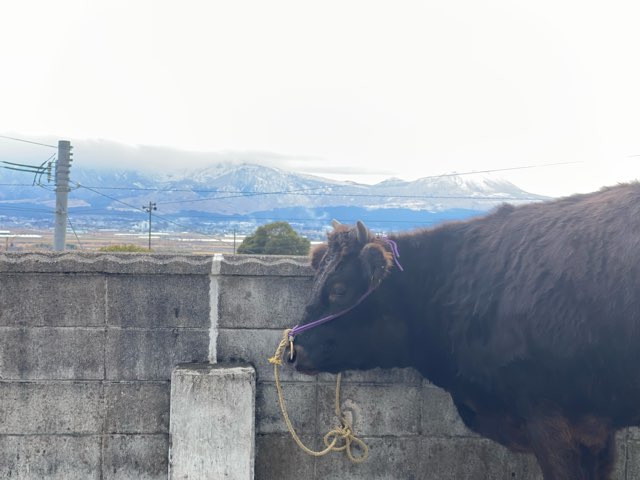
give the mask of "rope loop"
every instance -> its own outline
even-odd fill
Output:
[[[323,456],[333,451],[338,452],[345,451],[350,461],[354,463],[363,463],[368,457],[368,447],[363,440],[355,436],[351,423],[348,420],[342,413],[340,407],[340,394],[341,374],[337,374],[336,385],[335,412],[337,417],[340,419],[341,425],[336,427],[325,434],[323,440],[325,447],[323,450],[317,451],[312,450],[305,446],[296,433],[287,413],[282,387],[279,374],[279,367],[283,365],[282,358],[285,349],[288,344],[293,352],[293,338],[290,334],[292,330],[287,328],[283,334],[283,338],[278,346],[274,355],[267,360],[274,366],[274,373],[279,404],[283,418],[292,437],[298,446],[309,455],[318,457]],[[360,455],[354,455],[352,445],[354,445],[363,453]]]

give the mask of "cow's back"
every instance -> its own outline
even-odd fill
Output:
[[[640,358],[640,184],[630,184],[607,189],[596,193],[514,208],[504,207],[484,218],[447,227],[457,232],[458,242],[451,246],[455,258],[446,289],[449,297],[442,300],[450,323],[448,327],[461,377],[495,391],[505,399],[511,395],[530,398],[546,396],[576,411],[597,407],[621,418],[623,423],[640,410],[640,376],[633,373]]]

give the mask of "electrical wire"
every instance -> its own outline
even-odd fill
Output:
[[[264,192],[232,190],[216,189],[177,189],[130,187],[115,187],[93,186],[89,187],[104,190],[116,190],[139,191],[151,191],[161,193],[173,193],[177,192],[196,193],[262,193]],[[286,190],[291,192],[304,191],[311,191],[315,190],[326,189],[325,185],[320,187],[311,187],[302,189]],[[351,185],[335,185],[336,188],[351,187]],[[277,192],[266,192],[269,193],[279,193]]]
[[[6,210],[27,211],[34,212],[51,214],[55,214],[55,210],[48,210],[33,208],[25,207],[21,207],[7,206],[3,204],[0,203],[0,210]]]
[[[94,188],[85,186],[77,182],[70,181],[70,183],[75,183],[78,188],[83,188],[93,192],[104,197],[133,209],[133,210],[138,211],[141,209],[137,207],[113,197],[98,191]]]
[[[67,219],[70,226],[74,234],[79,245],[81,250],[84,250],[84,248],[80,240],[72,223],[69,215],[67,215]]]
[[[41,183],[41,179],[45,172],[48,174],[49,182],[51,175],[51,168],[56,159],[56,154],[54,153],[38,167],[42,170],[34,175],[33,185],[36,185],[36,181],[39,186]],[[44,167],[47,163],[48,165],[46,168]]]
[[[426,195],[407,195],[385,194],[355,194],[347,193],[343,194],[315,193],[306,194],[296,193],[274,192],[268,192],[266,193],[258,193],[247,195],[233,195],[221,197],[212,197],[201,199],[185,200],[166,202],[158,202],[158,205],[167,205],[219,200],[248,197],[253,196],[283,194],[305,196],[347,197],[370,198],[403,198],[426,199],[446,199],[485,200],[499,200],[497,201],[507,200],[538,201],[542,198],[531,197],[483,196],[448,196]]]
[[[179,214],[180,218],[197,219],[205,219],[211,221],[219,221],[229,223],[237,222],[256,221],[260,222],[269,221],[286,221],[290,223],[304,223],[325,224],[330,220],[327,218],[288,218],[276,217],[256,216],[248,214],[242,219],[229,216],[214,216],[204,213],[200,215],[194,214]],[[445,217],[435,220],[385,220],[360,216],[357,218],[342,218],[346,222],[354,222],[357,220],[362,220],[370,224],[399,224],[429,226],[441,223],[449,219]],[[73,211],[76,216],[89,216],[93,214],[122,215],[135,212],[127,212],[83,207],[79,207]],[[218,241],[224,241],[217,237],[201,231],[192,231],[193,225],[186,225],[172,220],[164,216],[152,214],[154,217],[175,225],[188,231],[208,237]]]
[[[38,166],[6,161],[0,161],[4,165],[0,165],[0,168],[16,171],[19,171],[34,174],[32,185],[40,184],[41,178],[46,172],[50,178],[51,174],[51,166],[55,159],[56,154],[54,153],[46,160],[42,164]],[[48,163],[49,165],[45,167]],[[12,166],[5,166],[10,165]]]
[[[2,138],[16,141],[21,142],[33,144],[42,146],[54,148],[58,149],[58,146],[54,145],[46,144],[38,142],[31,141],[14,137],[0,135],[0,138]]]
[[[76,184],[79,188],[83,188],[87,189],[112,200],[134,209],[134,210],[139,211],[140,209],[132,205],[110,196],[100,192],[92,188],[88,187],[82,185],[77,182],[71,182]],[[150,213],[153,217],[175,225],[188,230],[191,228],[189,227],[154,213]],[[218,241],[222,241],[220,239],[211,235],[201,232],[194,231],[194,233],[198,233],[200,234]]]

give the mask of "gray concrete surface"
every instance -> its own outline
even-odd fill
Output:
[[[169,480],[208,480],[217,478],[231,480],[252,480],[254,476],[255,438],[255,370],[249,365],[189,364],[175,368],[171,378],[171,420],[170,424],[171,446],[169,454]]]
[[[168,467],[170,374],[178,363],[208,360],[210,321],[209,286],[212,261],[211,257],[151,255],[53,253],[49,254],[0,254],[0,478],[82,480],[93,479],[166,480]]]

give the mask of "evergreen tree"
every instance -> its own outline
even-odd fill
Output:
[[[310,246],[310,241],[296,233],[289,223],[283,221],[279,221],[261,226],[251,235],[247,236],[237,250],[238,254],[257,254],[280,255],[304,255],[308,254]]]

